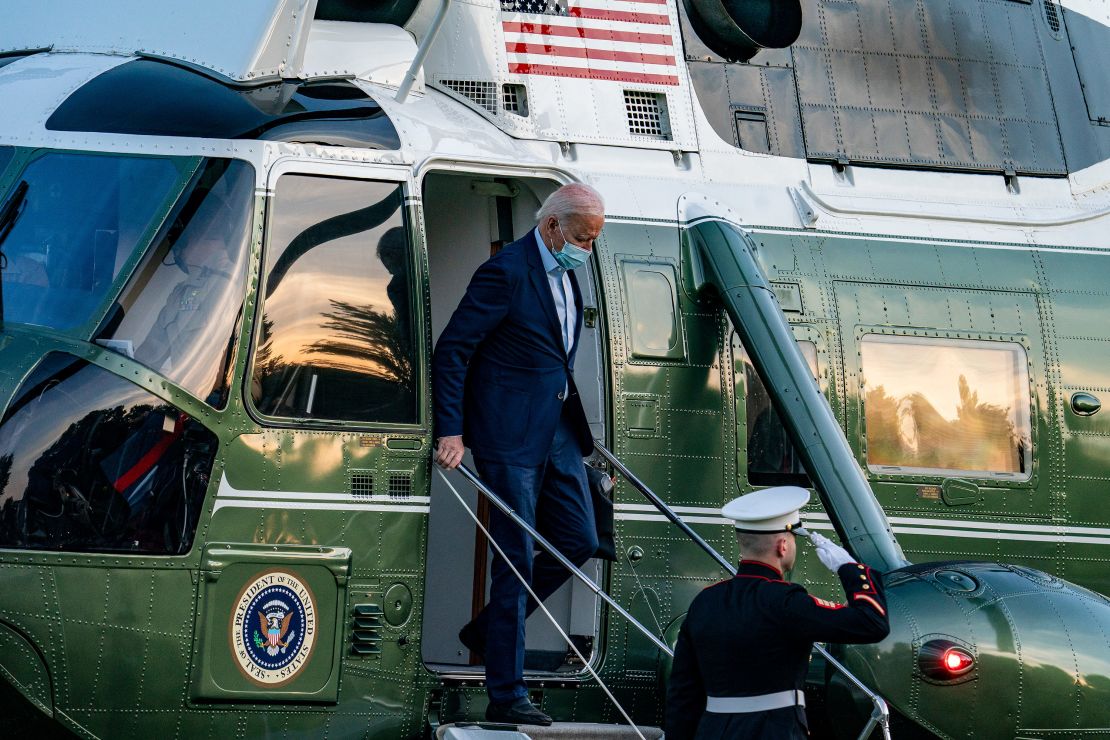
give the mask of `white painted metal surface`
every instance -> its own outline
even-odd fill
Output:
[[[305,55],[296,72],[308,76],[348,74],[379,102],[396,125],[402,144],[400,150],[388,152],[291,143],[146,137],[48,131],[45,120],[68,95],[95,76],[125,61],[128,57],[78,53],[38,54],[0,68],[0,96],[6,107],[0,119],[0,143],[111,151],[237,156],[254,162],[263,188],[263,171],[272,161],[288,157],[347,166],[369,163],[405,166],[416,179],[430,167],[488,167],[588,181],[601,189],[615,218],[673,221],[678,197],[693,190],[728,203],[748,228],[815,229],[831,235],[865,233],[894,238],[1075,248],[1104,249],[1110,205],[1110,165],[1103,162],[1065,178],[1020,178],[1016,191],[995,175],[853,167],[838,175],[831,166],[739,150],[719,138],[707,122],[686,81],[667,93],[675,140],[645,142],[627,134],[622,82],[508,74],[500,3],[494,0],[455,2],[426,68],[429,80],[482,75],[527,86],[529,116],[514,123],[511,116],[486,113],[450,94],[432,89],[399,105],[392,101],[398,79],[416,44],[402,29],[368,24],[315,23],[304,39]],[[201,27],[206,28],[204,58],[223,69],[267,56],[261,51],[277,29],[291,28],[279,12],[309,8],[308,0],[255,0],[242,23],[212,25],[216,5],[206,0],[189,7],[190,21],[181,23],[181,54],[190,42],[201,54]],[[182,17],[171,12],[151,21],[149,12],[137,12],[113,34],[91,28],[81,36],[72,12],[61,25],[49,22],[44,8],[73,11],[71,0],[47,0],[0,29],[0,46],[33,46],[49,37],[120,52],[140,30],[140,17],[152,24],[143,38],[156,39]],[[266,31],[230,31],[223,26],[247,26],[252,19]],[[235,35],[253,41],[237,51],[226,48]],[[117,8],[135,8],[134,0],[112,0]]]
[[[551,36],[545,46],[537,33],[525,33],[517,27],[536,29],[539,23],[521,23],[522,14],[503,11],[500,0],[471,0],[454,4],[448,13],[448,29],[430,51],[426,67],[427,80],[445,90],[453,80],[492,83],[499,98],[504,84],[522,85],[526,89],[530,115],[524,118],[511,113],[484,111],[483,115],[514,136],[552,141],[634,146],[638,148],[689,151],[697,148],[689,81],[682,54],[675,0],[662,4],[614,2],[610,0],[573,0],[572,5],[588,10],[635,14],[630,17],[666,18],[667,25],[544,15],[542,24],[564,29],[571,35]],[[624,99],[626,90],[663,95],[666,101],[668,138],[655,138],[631,133]],[[674,65],[577,58],[569,52],[555,57],[556,50],[566,48],[585,54],[585,48],[616,54],[668,56],[674,59]],[[670,43],[658,45],[621,40],[611,41],[592,39],[594,32],[670,38]],[[609,72],[620,80],[579,78],[561,75]],[[659,84],[638,78],[674,77],[674,84]],[[517,71],[525,65],[546,70],[543,74]],[[557,76],[551,74],[553,67],[564,70]],[[530,53],[511,50],[528,48]]]
[[[105,0],[101,2],[83,2],[79,0],[37,0],[8,9],[0,26],[0,52],[37,49],[72,50],[122,55],[147,54],[206,68],[233,81],[248,82],[279,78],[287,67],[298,68],[316,0],[241,0],[232,4],[218,0],[194,0],[172,3],[143,0]]]
[[[412,35],[403,29],[393,25],[315,20],[311,25],[301,68],[292,75],[301,78],[355,77],[383,86],[398,88],[416,53],[417,45]],[[423,75],[421,71],[413,88],[416,93],[423,93]]]

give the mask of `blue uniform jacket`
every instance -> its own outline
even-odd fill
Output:
[[[593,451],[592,439],[572,373],[582,325],[581,291],[573,272],[569,276],[578,313],[570,356],[564,350],[557,313],[534,234],[531,230],[526,236],[501,250],[478,268],[452,318],[438,340],[432,363],[435,437],[461,435],[476,458],[508,464],[535,466],[545,462],[561,413],[567,413],[584,456]]]

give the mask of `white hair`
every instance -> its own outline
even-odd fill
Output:
[[[551,216],[557,217],[560,221],[567,217],[578,215],[604,216],[604,202],[599,192],[591,186],[581,183],[573,183],[561,187],[549,196],[543,203],[537,214],[537,220],[541,223]]]

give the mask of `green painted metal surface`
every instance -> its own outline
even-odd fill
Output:
[[[5,550],[0,553],[0,636],[6,646],[0,669],[66,728],[100,737],[325,735],[331,737],[420,737],[429,718],[477,717],[485,706],[484,689],[474,681],[441,681],[420,660],[431,443],[428,415],[427,259],[417,240],[418,290],[411,310],[424,332],[419,355],[420,425],[261,423],[246,401],[264,237],[265,201],[257,199],[245,318],[237,334],[231,399],[220,412],[131,359],[88,342],[88,336],[9,325],[0,336],[0,404],[5,405],[40,358],[53,350],[79,356],[173,404],[218,435],[220,447],[191,552],[173,557]],[[766,231],[752,234],[759,268],[774,284],[796,286],[782,293],[793,338],[814,343],[819,384],[851,457],[887,514],[906,557],[914,561],[975,560],[1017,562],[1107,594],[1105,534],[1078,530],[1110,528],[1103,500],[1110,454],[1110,422],[1104,414],[1077,416],[1068,406],[1074,393],[1108,394],[1110,330],[1100,318],[1110,297],[1097,278],[1106,259],[1099,255]],[[719,303],[700,301],[677,225],[612,221],[597,246],[611,449],[671,505],[696,509],[692,526],[727,558],[736,554],[731,528],[713,520],[712,509],[754,487],[748,476],[746,392],[733,325]],[[1107,669],[1103,650],[1110,627],[1104,599],[1053,580],[993,566],[974,566],[983,590],[977,597],[946,594],[924,572],[891,577],[894,635],[876,648],[845,650],[849,664],[914,720],[954,738],[999,727],[1035,736],[1035,728],[1103,725]],[[1029,356],[1032,469],[1024,480],[875,472],[868,469],[859,341],[864,334],[950,337],[1021,344]],[[244,582],[260,572],[288,567],[309,581],[319,609],[317,646],[303,671],[280,692],[267,693],[244,678],[232,662],[229,628],[234,602]],[[701,551],[661,518],[620,516],[617,523],[618,560],[606,572],[606,587],[641,622],[672,632],[696,591],[724,576]],[[637,722],[660,723],[665,662],[645,637],[606,613],[599,638],[597,669]],[[913,673],[914,641],[933,633],[973,638],[980,661],[976,680],[957,686],[924,685]],[[537,701],[560,720],[617,721],[616,709],[580,674],[533,682]],[[836,586],[806,547],[792,575],[820,595],[836,599]],[[664,276],[648,288],[671,293],[669,307],[636,299],[638,276],[629,266]],[[354,491],[366,497],[362,507],[307,507]],[[615,492],[619,514],[645,502],[622,481]],[[987,685],[1022,686],[1011,696],[984,695]],[[831,512],[815,501],[807,513],[816,524]]]

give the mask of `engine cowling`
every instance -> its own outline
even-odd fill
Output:
[[[1042,572],[1020,566],[973,562],[916,564],[887,574],[885,580],[892,633],[876,645],[836,646],[849,669],[880,693],[899,714],[940,737],[1076,737],[1097,728],[1110,728],[1110,599]],[[853,705],[848,687],[841,678],[830,673],[828,699],[834,725],[858,731],[863,718],[834,715]],[[871,710],[856,697],[855,706],[867,716]]]

